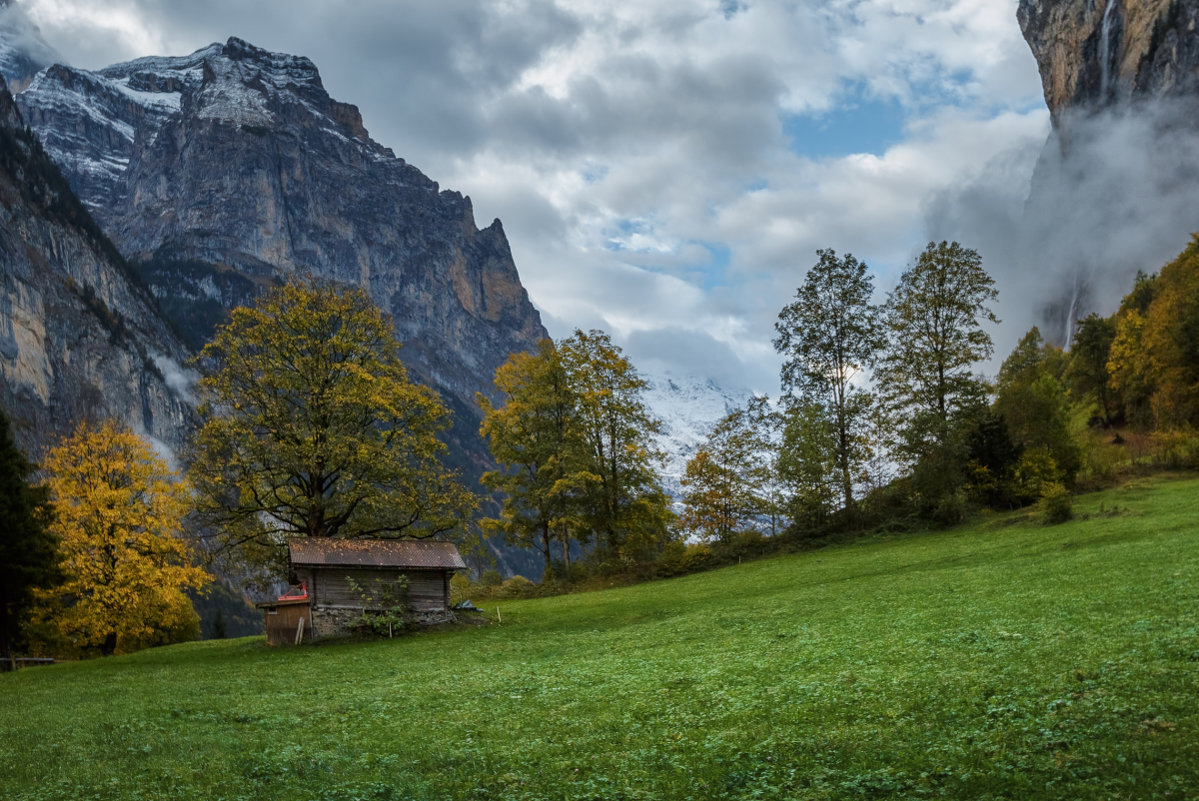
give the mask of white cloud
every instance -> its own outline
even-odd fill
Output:
[[[882,285],[923,246],[927,204],[1008,151],[1039,146],[1049,128],[1034,63],[1017,29],[1014,0],[827,0],[821,3],[565,0],[513,0],[491,4],[437,0],[396,4],[379,0],[342,4],[269,0],[249,5],[231,0],[194,4],[155,0],[23,0],[52,43],[79,65],[93,67],[155,51],[178,55],[236,34],[264,47],[307,55],[317,64],[333,97],[359,105],[371,134],[442,184],[471,195],[479,222],[502,218],[522,277],[555,336],[577,327],[603,327],[648,358],[651,343],[667,343],[678,364],[704,364],[704,351],[720,353],[713,371],[763,389],[776,368],[769,342],[775,317],[822,246],[852,252],[879,270]],[[814,159],[795,153],[781,126],[784,115],[823,113],[862,96],[898,100],[910,115],[901,142],[883,150],[834,159]]]

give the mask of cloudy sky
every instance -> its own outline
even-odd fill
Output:
[[[359,106],[371,135],[446,187],[471,195],[481,225],[501,217],[524,282],[553,336],[567,336],[574,327],[607,329],[644,371],[704,375],[736,387],[776,392],[777,361],[770,344],[774,319],[822,248],[852,253],[873,267],[880,290],[886,290],[931,237],[955,236],[940,221],[955,187],[986,185],[987,203],[1019,208],[1049,127],[1036,66],[1015,21],[1016,0],[810,0],[802,2],[739,0],[501,0],[493,3],[446,0],[256,0],[20,0],[67,62],[90,69],[148,54],[182,55],[234,34],[268,49],[307,55],[318,65],[330,95]]]

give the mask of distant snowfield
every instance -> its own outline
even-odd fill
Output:
[[[751,396],[749,390],[731,390],[708,378],[662,373],[653,375],[642,375],[648,385],[644,397],[647,407],[663,424],[662,432],[656,437],[656,446],[666,454],[666,461],[661,473],[664,489],[677,501],[681,496],[681,481],[687,462],[707,438],[714,425],[729,413],[744,405]]]

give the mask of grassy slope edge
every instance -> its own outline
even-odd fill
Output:
[[[947,532],[885,538],[618,590],[502,604],[503,625],[432,633],[392,641],[267,650],[258,639],[196,643],[0,676],[0,797],[12,799],[274,799],[532,799],[1183,798],[1199,791],[1199,542],[1195,530],[1198,479],[1146,479],[1076,501],[1083,518],[1050,529],[1005,516]]]

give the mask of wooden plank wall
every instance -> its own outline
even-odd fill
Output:
[[[384,588],[394,583],[401,572],[394,570],[357,568],[338,566],[305,568],[298,572],[301,578],[307,577],[310,598],[314,606],[339,606],[361,608],[379,600],[386,593]],[[406,572],[409,580],[407,602],[409,608],[416,611],[444,610],[448,605],[448,571],[434,570],[411,570]],[[357,591],[351,588],[350,579],[362,589]]]
[[[313,636],[309,604],[292,604],[274,606],[265,606],[264,611],[264,618],[267,641],[269,645],[290,645],[295,644],[300,619],[304,619],[303,640],[306,641]]]

